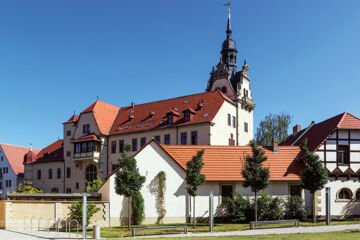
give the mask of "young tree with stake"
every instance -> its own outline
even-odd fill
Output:
[[[245,182],[243,184],[244,188],[250,187],[252,192],[254,192],[255,198],[255,221],[257,221],[257,193],[262,190],[268,187],[269,183],[269,168],[263,167],[262,163],[267,160],[265,153],[262,149],[257,146],[256,142],[252,140],[250,143],[252,150],[253,156],[246,156],[242,172],[243,177],[245,178]]]
[[[323,189],[328,180],[328,173],[326,169],[321,162],[318,155],[313,153],[308,150],[307,143],[307,138],[301,143],[300,147],[303,154],[303,158],[305,163],[305,167],[302,173],[301,178],[301,184],[303,188],[309,190],[310,194],[311,192],[313,207],[313,222],[316,223],[315,206],[315,192],[319,190]]]
[[[186,189],[189,195],[194,197],[193,198],[193,207],[194,205],[193,212],[193,225],[195,228],[195,198],[197,195],[198,186],[202,185],[205,181],[205,175],[200,173],[202,168],[204,165],[203,160],[202,162],[202,157],[204,153],[204,150],[200,150],[202,151],[198,151],[196,156],[193,156],[192,160],[188,161],[186,165],[187,166],[186,173],[186,181],[188,186]]]
[[[145,177],[140,175],[137,166],[135,158],[124,153],[122,153],[119,162],[119,169],[116,174],[115,181],[115,190],[118,195],[123,195],[128,198],[128,227],[130,231],[131,229],[131,197],[139,191],[143,185],[145,181]],[[125,147],[126,151],[132,148]]]

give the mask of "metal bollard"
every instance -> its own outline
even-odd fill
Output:
[[[100,226],[98,225],[93,225],[93,239],[100,239]]]

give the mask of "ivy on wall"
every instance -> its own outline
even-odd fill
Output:
[[[158,216],[158,218],[156,224],[162,224],[164,218],[166,214],[165,203],[166,180],[166,175],[164,171],[160,171],[156,176],[150,183],[148,187],[151,193],[151,194],[155,195],[156,199],[156,208]]]

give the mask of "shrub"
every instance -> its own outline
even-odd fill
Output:
[[[72,205],[68,207],[70,211],[70,219],[74,219],[78,221],[79,225],[82,226],[82,222],[83,206],[83,202],[81,201],[74,201]],[[97,212],[100,210],[94,203],[89,203],[88,201],[87,206],[87,213],[86,226],[88,226],[90,222],[91,217]]]
[[[305,218],[306,218],[306,212],[305,208],[304,201],[300,196],[290,196],[285,204],[285,218],[288,219],[297,219],[301,220]]]
[[[33,187],[33,186],[32,182],[28,181],[24,181],[24,183],[23,184],[19,184],[16,189],[16,193],[27,193],[31,194],[38,193],[42,193],[44,192],[40,189]]]
[[[267,194],[266,192],[262,191],[258,199],[258,208],[259,212],[258,216],[258,220],[262,221],[263,220],[274,220],[281,219],[283,215],[283,202],[279,197],[275,197]],[[252,204],[253,206],[254,204],[254,200]]]
[[[252,219],[253,208],[251,205],[250,201],[248,198],[246,199],[238,193],[235,193],[233,197],[234,198],[228,198],[224,199],[224,201],[223,205],[228,216],[232,222],[236,223],[240,223],[250,221],[251,217]]]
[[[84,187],[84,192],[91,194],[92,193],[97,193],[100,187],[101,187],[103,183],[98,175],[97,178],[92,181],[86,181],[86,185]]]
[[[132,221],[134,225],[140,225],[144,219],[145,218],[144,207],[144,200],[142,196],[140,191],[138,191],[131,197],[132,215]]]

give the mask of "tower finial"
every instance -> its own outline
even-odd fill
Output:
[[[227,28],[226,33],[227,34],[227,38],[231,38],[231,32],[232,34],[231,25],[231,16],[230,7],[228,10]]]
[[[30,145],[30,151],[32,151],[32,143],[28,144]]]

